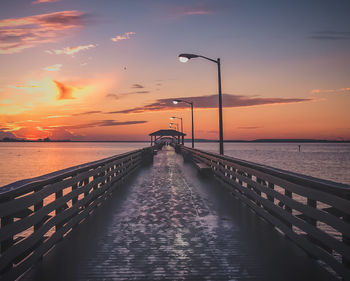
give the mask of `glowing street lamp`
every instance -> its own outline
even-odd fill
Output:
[[[203,58],[212,62],[216,63],[218,67],[218,79],[219,109],[219,136],[220,154],[224,154],[223,139],[223,127],[222,106],[222,100],[221,79],[221,69],[220,71],[221,66],[220,57],[216,60],[203,56],[194,54],[186,54],[184,53],[179,55],[179,60],[182,62],[186,62],[191,59],[194,58]]]
[[[185,100],[181,100],[177,99],[178,100],[173,100],[174,105],[175,104],[179,104],[177,103],[182,102],[189,104],[190,104],[191,108],[192,130],[192,148],[194,148],[194,126],[193,111],[193,102],[190,102]],[[181,121],[182,123],[182,118]]]

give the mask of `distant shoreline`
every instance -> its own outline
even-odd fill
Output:
[[[225,140],[224,143],[350,143],[350,140],[329,140],[307,139],[257,139],[255,140]],[[111,141],[105,140],[51,140],[34,140],[12,139],[4,139],[0,141],[1,142],[32,142],[39,143],[58,142],[63,143],[61,142],[78,143],[136,143],[151,142],[148,140],[142,140],[138,141],[134,140],[115,140]],[[195,139],[195,142],[200,143],[218,143],[218,140],[202,139]],[[191,142],[191,139],[185,139],[184,141],[187,143]]]

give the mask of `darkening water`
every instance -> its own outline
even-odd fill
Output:
[[[144,147],[149,146],[149,142],[133,143],[85,143],[0,143],[0,186],[19,180],[38,176],[69,167],[119,154]],[[298,152],[298,143],[227,143],[225,146],[225,154],[230,156],[287,170],[350,185],[350,144],[312,143],[301,143],[301,152]],[[196,143],[196,148],[208,151],[218,152],[218,143]]]
[[[229,156],[282,169],[315,177],[325,179],[350,185],[350,143],[224,143],[224,153]],[[211,151],[216,153],[220,152],[218,143],[196,143],[195,148],[207,151]],[[301,145],[301,151],[298,150],[298,145]],[[190,142],[185,145],[190,147]]]

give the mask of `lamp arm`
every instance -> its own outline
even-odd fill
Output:
[[[218,60],[216,60],[200,55],[197,56],[213,62],[218,63]]]
[[[189,104],[193,104],[193,102],[189,102],[184,100],[178,100],[179,102],[183,102]]]

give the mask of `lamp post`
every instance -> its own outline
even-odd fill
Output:
[[[194,126],[193,111],[193,102],[189,102],[185,100],[173,100],[174,105],[175,104],[179,104],[177,103],[182,102],[189,104],[190,104],[191,108],[191,112],[192,126],[192,148],[194,148]]]
[[[170,124],[169,122],[169,128],[172,128],[172,125],[175,125],[176,127],[177,132],[178,130],[178,124],[176,123],[171,122]]]
[[[184,54],[184,53],[179,55],[179,60],[182,62],[186,62],[191,59],[194,58],[203,58],[212,62],[216,63],[218,68],[218,79],[219,109],[219,138],[220,154],[224,154],[223,139],[223,127],[222,106],[222,99],[221,78],[221,66],[220,57],[216,60],[203,56],[194,54]]]
[[[168,118],[171,120],[178,119],[182,120],[181,121],[181,133],[183,133],[183,122],[182,117],[174,117],[176,116]]]

